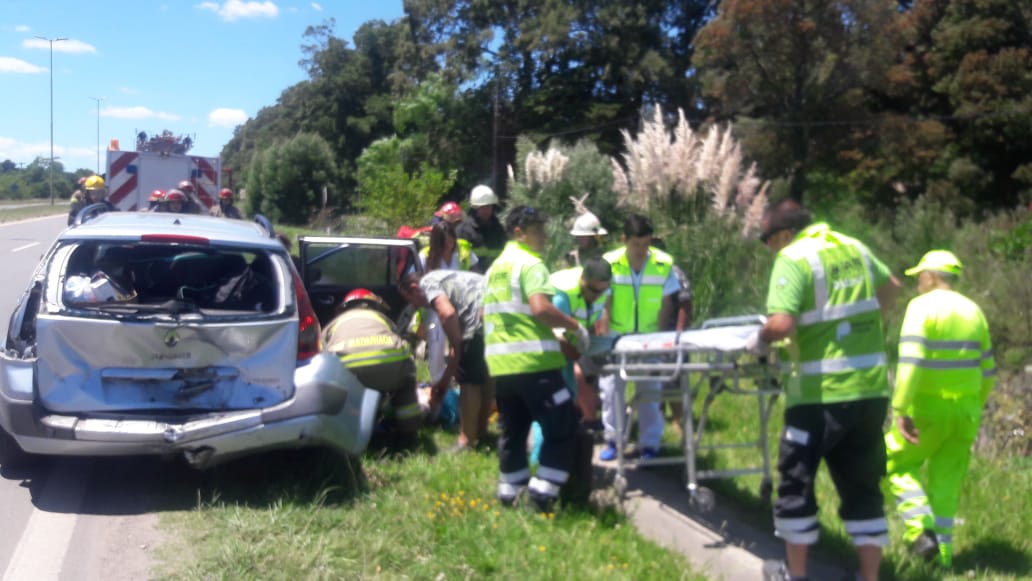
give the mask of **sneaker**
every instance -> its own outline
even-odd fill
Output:
[[[924,530],[916,540],[911,543],[909,549],[911,553],[926,560],[930,561],[939,556],[939,548],[935,533],[929,530]]]
[[[659,457],[659,451],[657,448],[643,447],[640,454],[640,459],[645,460],[650,460],[655,459]]]
[[[809,577],[793,577],[789,572],[786,563],[782,560],[766,560],[763,564],[763,577],[764,581],[807,581]]]
[[[616,444],[612,441],[607,441],[606,446],[599,454],[599,459],[602,461],[611,461],[616,459],[617,455]]]

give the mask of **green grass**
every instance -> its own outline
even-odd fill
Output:
[[[1027,457],[974,457],[961,493],[958,516],[963,522],[954,531],[954,569],[946,572],[911,557],[901,539],[902,527],[891,498],[886,496],[885,510],[889,518],[891,542],[886,551],[881,573],[883,579],[931,581],[941,579],[1032,579],[1032,464]],[[756,436],[758,423],[755,400],[723,394],[713,404],[706,432],[710,442],[748,441]],[[824,558],[836,562],[852,563],[855,558],[852,544],[837,515],[838,498],[826,469],[822,466],[818,475],[816,494],[820,508],[821,538],[816,549]],[[715,491],[720,502],[730,502],[744,510],[752,524],[773,530],[770,507],[761,502],[759,491],[761,478],[757,475],[710,481],[703,483]],[[759,466],[759,451],[755,449],[731,449],[707,454],[701,465],[718,468]],[[778,438],[782,425],[783,402],[779,400],[772,414],[769,428],[772,462],[776,464]],[[672,448],[677,446],[675,430],[667,430],[665,441]],[[705,391],[695,402],[696,418],[701,407]]]
[[[440,432],[425,432],[422,452],[396,459],[370,452],[362,459],[362,468],[331,455],[317,452],[275,455],[244,461],[196,486],[197,509],[165,516],[166,523],[187,534],[170,535],[173,544],[165,548],[169,579],[249,578],[294,579],[408,578],[423,579],[495,578],[505,579],[703,579],[692,574],[685,559],[642,538],[623,516],[610,508],[561,508],[557,514],[542,515],[500,507],[493,498],[497,472],[496,456],[487,451],[454,455],[441,452],[454,442],[454,436]]]
[[[49,200],[42,200],[32,199],[30,200],[0,200],[0,223],[9,222],[32,218],[61,214],[67,214],[69,210],[68,200],[56,200],[53,206],[49,205]],[[9,206],[23,206],[21,205],[34,204],[28,207],[17,207],[9,210]]]

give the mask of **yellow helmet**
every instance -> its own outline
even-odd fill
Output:
[[[105,188],[105,184],[104,179],[98,175],[94,175],[87,178],[84,186],[86,190],[97,190]]]

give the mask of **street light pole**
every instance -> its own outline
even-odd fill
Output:
[[[50,205],[54,205],[53,174],[54,157],[53,144],[54,140],[53,133],[53,43],[55,42],[67,40],[67,38],[61,37],[51,39],[47,37],[38,35],[35,37],[49,42],[50,50],[50,162],[48,170],[49,177]]]
[[[96,174],[101,175],[100,168],[100,102],[106,98],[102,97],[88,97],[91,99],[96,101],[97,105],[97,167]]]

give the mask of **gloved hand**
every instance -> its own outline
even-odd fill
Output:
[[[746,339],[745,348],[748,352],[758,357],[766,357],[770,352],[770,344],[762,340],[759,335],[759,329]]]
[[[578,328],[575,332],[576,343],[576,347],[582,355],[586,355],[590,349],[590,341],[591,341],[589,332],[583,324],[578,324]]]

